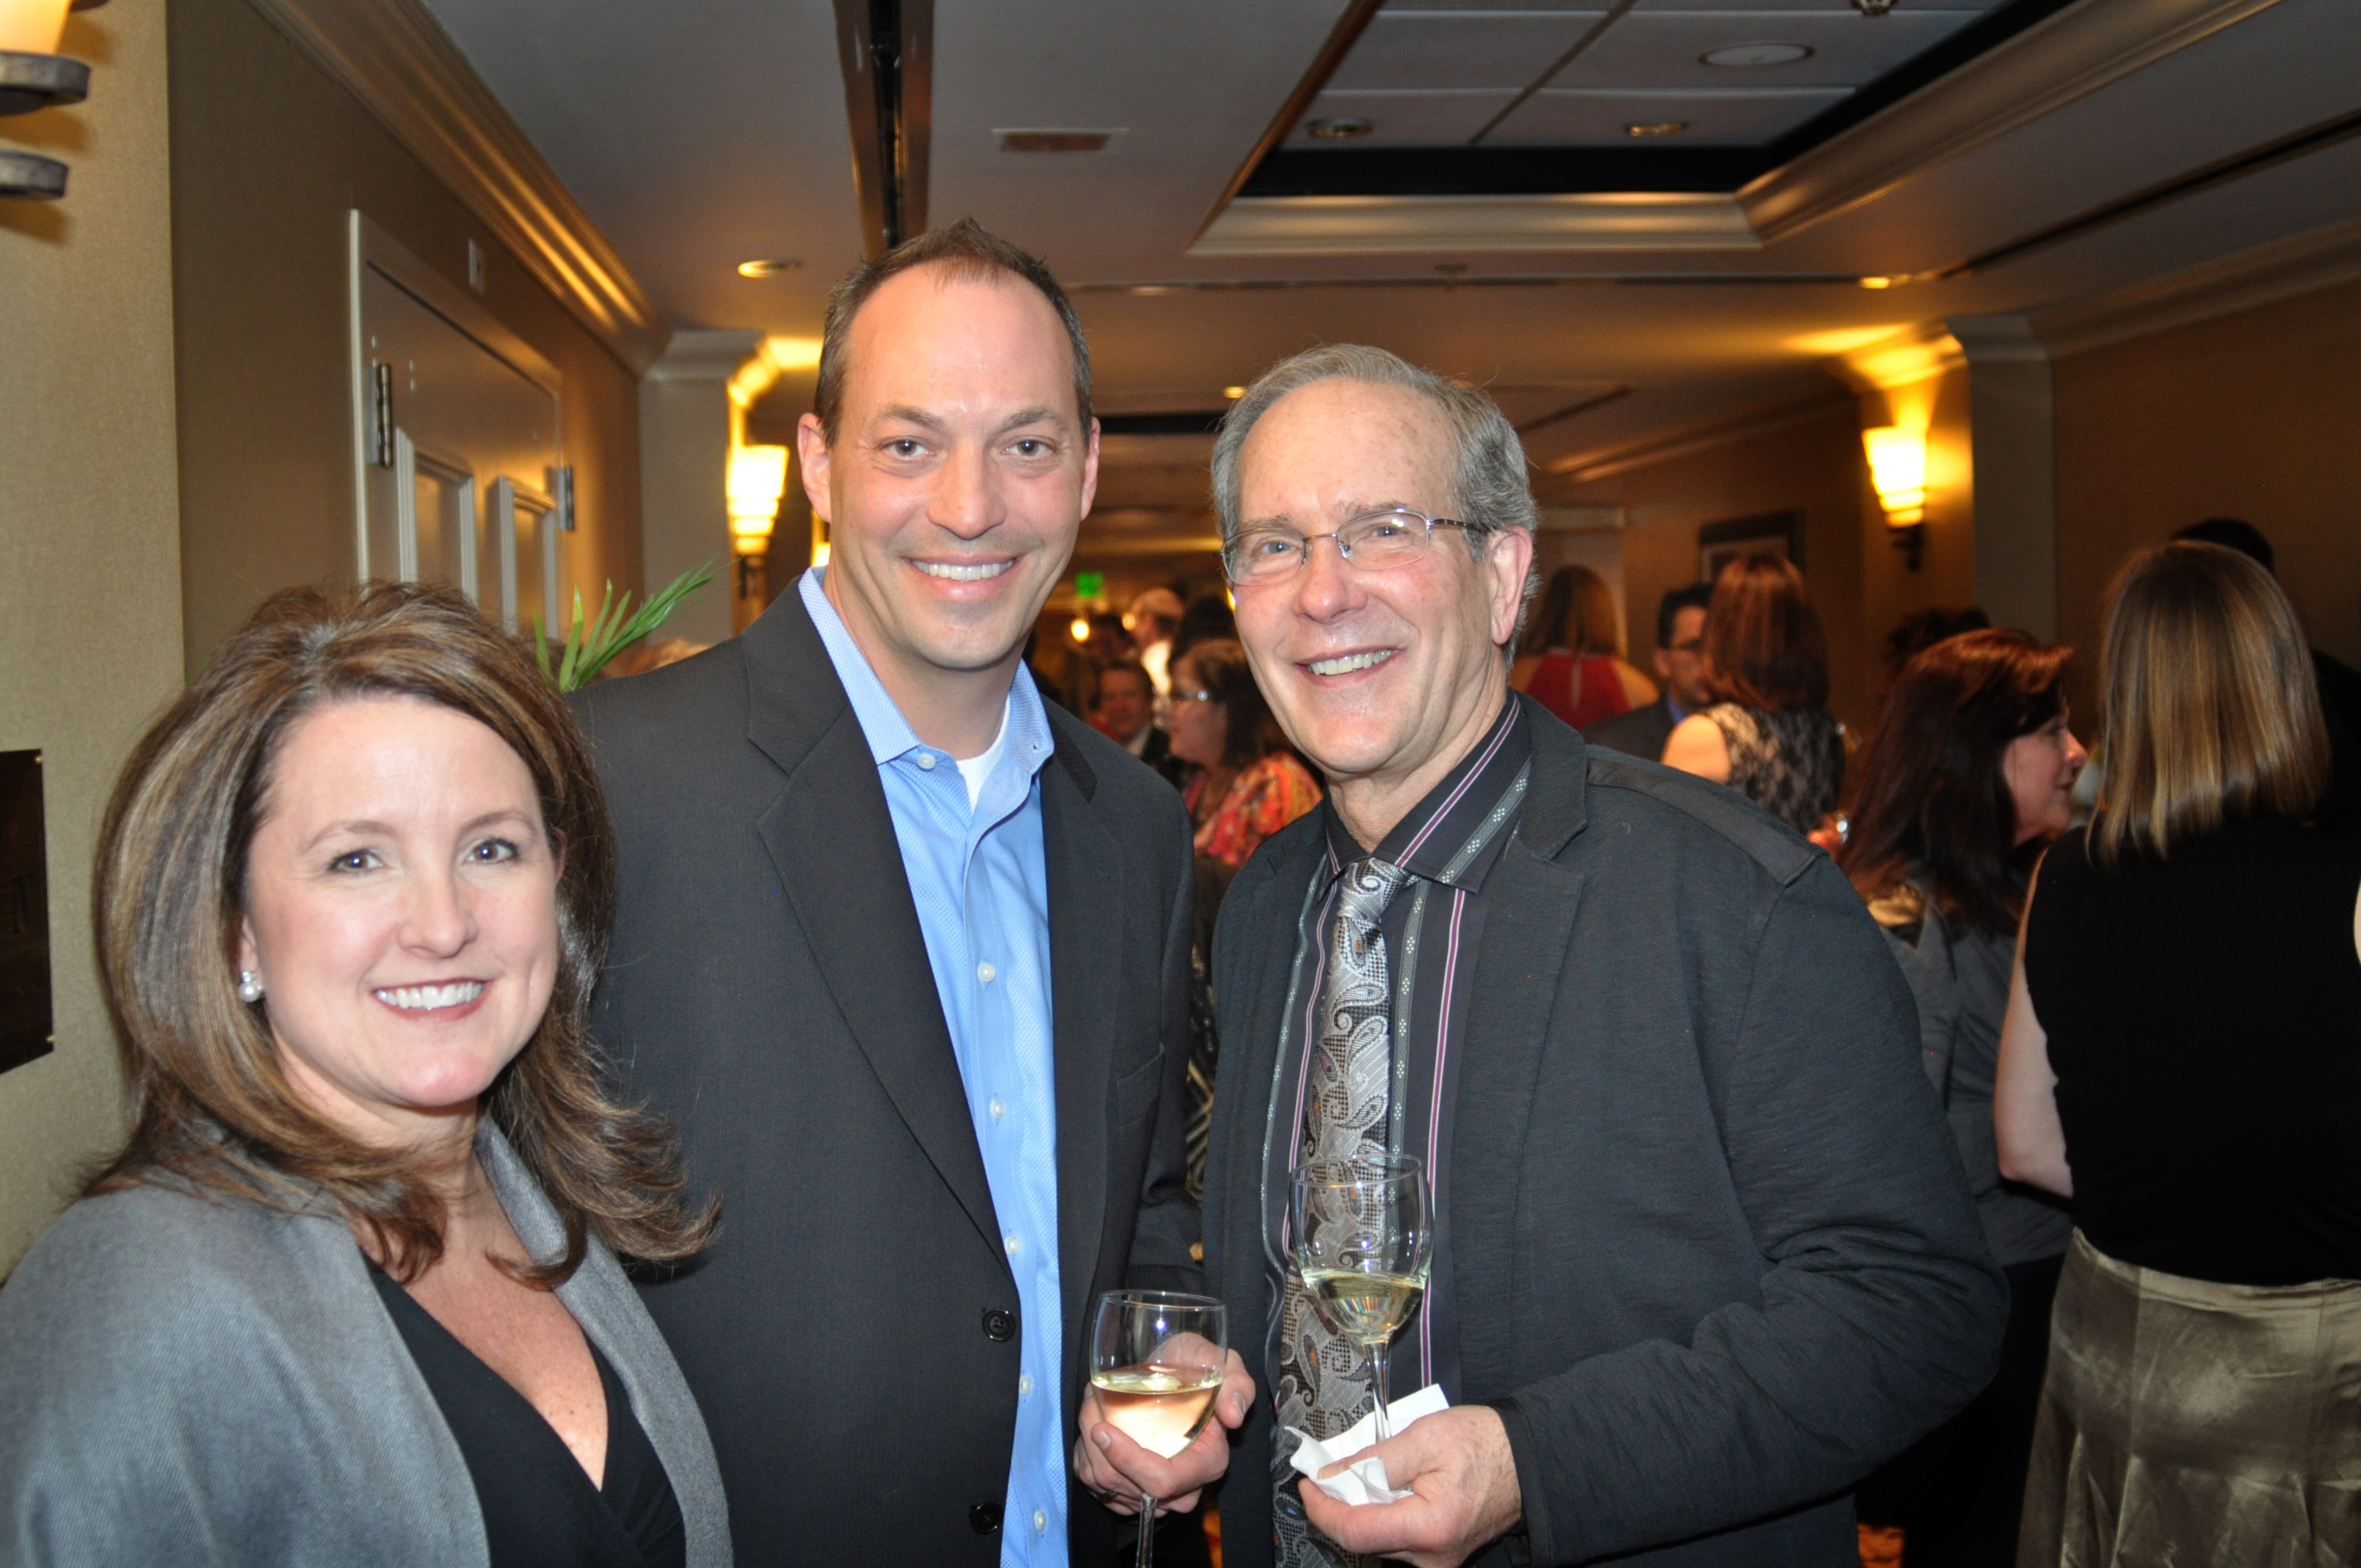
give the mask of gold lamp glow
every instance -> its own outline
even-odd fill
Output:
[[[59,49],[69,6],[69,0],[0,0],[0,50],[49,55]]]
[[[785,488],[788,458],[788,449],[781,444],[736,447],[730,454],[727,482],[728,506],[734,545],[742,554],[764,553]]]
[[[1926,432],[1899,425],[1864,430],[1862,438],[1874,488],[1889,525],[1896,528],[1915,526],[1924,521],[1926,496]]]

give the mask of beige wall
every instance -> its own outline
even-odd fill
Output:
[[[2209,515],[2240,516],[2258,526],[2274,543],[2280,578],[2304,616],[2316,646],[2361,664],[2361,284],[2356,282],[2061,358],[2055,367],[2060,635],[2082,652],[2082,703],[2090,702],[2105,587],[2128,553]]]
[[[55,1051],[0,1077],[0,1272],[5,1274],[57,1209],[74,1165],[118,1135],[118,1083],[113,1036],[99,992],[89,932],[89,868],[103,800],[133,736],[180,687],[181,658],[172,361],[170,212],[166,164],[166,0],[137,0],[75,18],[63,47],[96,67],[87,104],[0,122],[0,140],[66,159],[71,169],[67,199],[54,205],[0,201],[0,750],[39,749],[45,759]]]
[[[1753,514],[1795,510],[1805,513],[1805,570],[1829,637],[1833,711],[1860,733],[1870,717],[1872,650],[1885,623],[1867,624],[1864,595],[1872,585],[1888,597],[1886,552],[1867,485],[1853,402],[1831,384],[1828,408],[1708,447],[1652,462],[1577,488],[1543,486],[1545,501],[1620,504],[1627,510],[1623,561],[1631,657],[1645,671],[1655,645],[1654,611],[1663,593],[1697,577],[1699,525]]]
[[[489,262],[486,308],[557,367],[563,378],[563,444],[576,470],[580,532],[567,540],[569,580],[642,588],[637,381],[535,280],[410,153],[244,0],[174,0],[171,21],[174,295],[177,305],[186,655],[194,669],[265,594],[293,583],[349,576],[354,569],[346,214],[356,206],[462,289],[468,240],[482,246]]]

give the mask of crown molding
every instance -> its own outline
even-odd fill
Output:
[[[1229,203],[1189,249],[1192,257],[1311,256],[1488,252],[1653,250],[1757,250],[1761,245],[1735,199],[1722,193],[1602,193],[1514,195],[1241,197]]]
[[[1719,445],[1787,427],[1839,410],[1850,410],[1850,400],[1837,384],[1817,378],[1790,389],[1676,424],[1629,441],[1556,459],[1545,466],[1550,475],[1576,483],[1592,482],[1651,464],[1686,456]]]
[[[1971,150],[2278,4],[2279,0],[2081,0],[1741,190],[1738,199],[1761,239],[1773,242],[1876,199],[1930,168]]]
[[[1890,391],[1931,379],[1968,362],[1961,341],[1954,335],[1948,323],[1938,320],[1914,324],[1896,333],[1824,361],[1821,367],[1856,394]],[[1978,319],[1962,317],[1962,323]]]
[[[2116,291],[2059,304],[2035,313],[2031,323],[2053,356],[2062,357],[2181,326],[2212,320],[2361,280],[2361,218],[2356,218]]]
[[[664,352],[645,368],[644,377],[649,381],[730,381],[744,363],[755,356],[763,345],[764,334],[752,330],[683,330],[673,333]]]
[[[511,249],[533,276],[637,376],[663,353],[670,334],[659,313],[614,249],[419,0],[249,0],[256,9],[344,87]]]

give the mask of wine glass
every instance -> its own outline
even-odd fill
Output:
[[[1186,1451],[1203,1427],[1224,1379],[1226,1358],[1226,1313],[1223,1302],[1207,1297],[1150,1290],[1126,1289],[1106,1292],[1098,1301],[1093,1329],[1091,1376],[1104,1419],[1145,1449],[1169,1460]],[[1143,1494],[1137,1564],[1142,1568],[1151,1565],[1157,1499]]]
[[[1376,1442],[1389,1438],[1387,1344],[1415,1310],[1427,1288],[1433,1245],[1432,1205],[1425,1168],[1416,1157],[1389,1153],[1309,1162],[1296,1172],[1290,1203],[1293,1256],[1315,1309],[1333,1332],[1359,1343],[1371,1361],[1376,1405]]]

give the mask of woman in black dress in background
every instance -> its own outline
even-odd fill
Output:
[[[2077,1227],[2059,1285],[2017,1560],[2020,1564],[2210,1563],[2351,1563],[2361,1551],[2361,1430],[2353,1398],[2361,1382],[2361,839],[2307,825],[2328,776],[2328,744],[2305,641],[2291,606],[2268,572],[2238,554],[2203,543],[2170,543],[2134,557],[2112,593],[2103,654],[2106,791],[2092,827],[2061,839],[2043,859],[2028,902],[2002,1043],[1995,1126],[2002,1173],[2070,1198]]]

